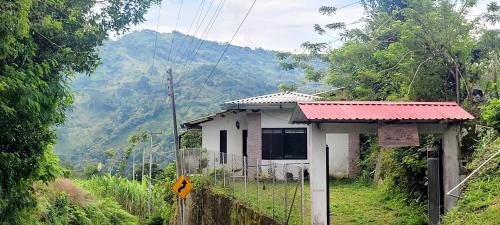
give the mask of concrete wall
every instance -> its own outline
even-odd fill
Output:
[[[349,162],[348,164],[349,156],[348,151],[349,145],[348,138],[348,134],[344,134],[326,133],[326,143],[329,147],[330,150],[329,155],[329,163],[330,161],[329,172],[330,176],[333,176],[341,178],[348,176],[348,172]]]
[[[186,201],[185,214],[186,212],[186,225],[280,225],[282,224],[248,206],[241,203],[230,198],[212,193],[211,191],[204,189],[199,189],[191,192]]]

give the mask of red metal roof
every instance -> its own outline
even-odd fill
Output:
[[[458,121],[474,119],[474,117],[454,102],[393,102],[371,101],[321,101],[317,102],[298,102],[298,108],[292,117],[292,122],[321,121],[370,121],[383,120],[412,120],[416,121],[427,120],[453,120]]]

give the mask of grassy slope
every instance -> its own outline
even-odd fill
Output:
[[[484,224],[489,225],[500,224],[500,157],[498,156],[484,167],[473,179],[468,182],[467,186],[461,195],[461,198],[458,202],[457,207],[448,213],[443,220],[444,224],[462,225],[463,224],[471,225],[476,224]],[[486,145],[482,149],[481,147],[475,152],[469,167],[470,170],[477,168],[479,164],[485,161],[491,155],[500,150],[500,138],[497,138],[492,144]]]
[[[19,225],[64,225],[68,224],[81,225],[138,225],[138,218],[128,213],[115,201],[108,198],[100,199],[89,193],[77,185],[72,181],[68,179],[57,179],[48,185],[42,184],[37,184],[35,189],[37,193],[37,206],[34,211],[24,212],[20,213],[17,220]]]
[[[351,181],[335,181],[330,183],[330,192],[331,196],[330,205],[332,224],[421,224],[425,223],[425,212],[421,208],[409,206],[405,203],[402,198],[395,196],[388,198],[384,188],[371,186]],[[247,183],[247,200],[253,207],[266,214],[272,216],[273,195],[271,182],[266,184],[266,188],[264,191],[261,182],[259,186],[259,199],[257,205],[257,185],[255,182]],[[287,185],[285,192],[285,183],[279,183],[275,185],[275,216],[280,221],[286,221],[285,210],[285,193],[288,193],[288,207],[290,207],[297,183],[295,180]],[[290,224],[301,224],[300,209],[300,186],[299,186],[290,218]],[[310,218],[308,214],[310,207],[308,204],[309,200],[309,186],[306,182],[304,191],[306,216],[305,223],[310,225]],[[238,201],[245,202],[244,190],[244,186],[241,182],[237,182],[234,195]],[[233,192],[229,189],[217,188],[214,191],[221,194],[232,196]]]

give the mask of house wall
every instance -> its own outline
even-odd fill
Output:
[[[211,152],[219,153],[220,139],[219,134],[220,130],[227,130],[227,150],[228,154],[242,157],[242,130],[248,129],[247,118],[247,113],[256,113],[250,111],[248,112],[226,113],[224,117],[217,116],[211,121],[206,122],[202,124],[202,146]],[[343,177],[348,176],[348,136],[346,132],[345,134],[327,134],[326,141],[330,148],[330,176]],[[265,109],[260,111],[261,128],[306,128],[308,134],[310,131],[310,127],[302,124],[290,124],[289,120],[293,111],[292,109]],[[287,176],[282,165],[289,164],[287,170],[292,173],[294,177],[299,177],[300,167],[300,163],[307,164],[310,160],[262,160],[260,165],[269,165],[273,162],[277,163],[276,173],[278,178],[283,178]],[[256,164],[254,157],[248,157],[254,160],[247,162],[251,165]],[[311,155],[311,148],[308,142],[308,159]],[[240,122],[240,129],[236,129],[236,121]],[[209,159],[209,165],[213,166],[213,161],[211,156]],[[270,170],[266,168],[261,168],[264,173]],[[242,161],[237,159],[235,165]],[[229,155],[228,162],[231,163],[231,159]],[[256,157],[261,158],[261,153]],[[248,148],[249,154],[252,149]],[[251,141],[249,136],[248,143]]]
[[[227,151],[228,155],[242,156],[242,130],[247,129],[246,114],[241,112],[239,113],[228,113],[223,117],[219,115],[217,116],[211,121],[206,122],[202,124],[202,147],[209,151],[209,165],[213,166],[213,153],[219,153],[220,149],[220,130],[227,130]],[[240,125],[239,129],[236,128],[236,121],[239,121]],[[232,159],[228,158],[228,162]]]
[[[349,164],[348,166],[349,156],[348,152],[349,148],[349,135],[346,133],[338,133],[340,134],[332,133],[326,133],[326,143],[329,147],[330,152],[329,153],[329,172],[330,176],[333,176],[341,178],[348,177],[348,172]]]

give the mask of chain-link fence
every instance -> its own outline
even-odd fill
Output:
[[[230,196],[249,205],[256,210],[269,216],[278,221],[288,224],[310,224],[308,197],[307,180],[307,164],[297,163],[285,163],[268,160],[258,160],[252,163],[248,162],[247,157],[198,149],[182,149],[183,160],[182,167],[185,174],[200,175],[206,179],[214,191]]]

